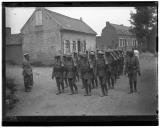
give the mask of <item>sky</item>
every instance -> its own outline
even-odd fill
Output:
[[[82,20],[90,26],[97,34],[97,35],[101,35],[102,29],[106,26],[106,22],[109,21],[110,23],[117,24],[122,24],[126,26],[130,26],[130,21],[129,23],[130,17],[130,12],[135,12],[135,9],[132,7],[46,7],[46,9],[68,16],[72,18],[80,19],[81,16],[82,18]],[[6,27],[11,27],[11,34],[20,33],[20,30],[32,14],[34,12],[35,8],[33,7],[16,7],[18,8],[11,7],[13,8],[6,8]]]

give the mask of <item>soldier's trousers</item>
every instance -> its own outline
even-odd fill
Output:
[[[91,82],[92,88],[95,88],[96,87],[97,89],[98,85],[97,76],[93,73],[95,72],[90,73],[92,74]],[[96,86],[95,87],[95,85],[96,85]]]
[[[89,95],[90,92],[91,94],[91,80],[89,79],[83,79],[85,78],[82,79],[83,85],[84,87],[87,95]]]
[[[106,76],[99,76],[100,85],[101,85],[102,94],[105,95],[108,93],[106,82]]]
[[[73,95],[74,93],[74,88],[76,92],[78,91],[77,87],[75,83],[75,79],[73,78],[68,78],[69,88],[70,86],[71,92]]]
[[[64,90],[64,85],[63,78],[57,77],[56,78],[56,82],[58,89],[59,93],[61,93],[61,87],[63,92]]]
[[[129,73],[128,75],[130,88],[130,92],[137,91],[137,73],[136,72],[134,73]]]
[[[108,87],[110,88],[114,88],[114,82],[115,78],[114,77],[114,72],[113,74],[110,70],[107,74],[107,79]]]
[[[29,75],[25,75],[24,77],[24,81],[25,89],[31,89],[33,85],[33,74]]]

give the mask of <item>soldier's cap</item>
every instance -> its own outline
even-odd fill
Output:
[[[58,58],[62,56],[60,54],[56,54],[55,57],[56,58]]]
[[[67,56],[65,57],[69,57],[68,58],[73,56],[69,53],[65,55]]]
[[[86,57],[87,54],[85,53],[80,53],[81,58],[82,57]]]
[[[24,56],[28,56],[29,54],[30,53],[25,53]]]
[[[94,51],[91,51],[90,54],[93,55],[95,54]]]
[[[104,52],[100,50],[99,52],[98,50],[98,54],[99,54],[103,55],[104,53]]]

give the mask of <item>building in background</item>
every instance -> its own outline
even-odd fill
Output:
[[[5,33],[5,59],[6,63],[15,64],[22,64],[23,59],[22,46],[22,38],[21,34],[11,34],[11,28],[7,27]]]
[[[87,50],[95,50],[96,46],[96,32],[85,23],[82,19],[83,18],[77,19],[71,18],[55,12],[40,7],[35,9],[35,10],[31,16],[21,29],[21,33],[23,34],[23,52],[27,52],[30,54],[31,58],[31,62],[38,62],[47,63],[53,62],[54,57],[58,52],[65,53],[70,53],[74,51],[77,52],[83,52]]]
[[[109,48],[114,49],[118,48],[119,49],[128,50],[126,49],[136,48],[138,47],[138,43],[136,37],[136,35],[134,33],[130,32],[130,27],[129,27],[122,25],[118,25],[107,22],[106,21],[106,25],[103,29],[100,37],[96,37],[98,38],[97,41],[98,41],[97,44],[97,48],[103,49],[107,49]]]

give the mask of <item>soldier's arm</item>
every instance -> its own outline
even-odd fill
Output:
[[[53,79],[55,75],[55,70],[53,65],[52,75],[52,79]]]
[[[124,62],[124,73],[126,76],[127,70],[128,62],[126,57],[125,59]]]
[[[139,73],[140,76],[140,65],[139,60],[136,56],[136,62],[137,66],[136,64],[137,68],[137,72]]]

